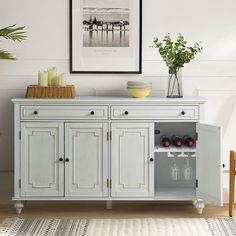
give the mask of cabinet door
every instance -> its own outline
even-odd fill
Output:
[[[60,162],[58,158],[63,157],[64,153],[64,127],[63,123],[41,123],[34,122],[30,123],[22,123],[21,126],[22,139],[21,146],[21,196],[64,196],[64,162]]]
[[[91,197],[103,197],[108,196],[107,180],[108,178],[108,139],[107,141],[108,123],[67,123],[65,130],[65,139],[66,157],[69,161],[65,163],[66,179],[66,196]]]
[[[223,171],[222,162],[222,131],[220,127],[202,124],[197,124],[197,128],[198,138],[197,142],[196,175],[198,180],[197,197],[202,198],[207,201],[214,204],[222,205],[223,203],[222,175]]]
[[[111,172],[112,182],[111,197],[154,197],[154,161],[151,160],[154,158],[154,123],[113,123],[111,127],[112,127],[111,156]]]

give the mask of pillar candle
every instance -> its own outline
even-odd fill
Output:
[[[52,81],[52,85],[54,86],[58,86],[58,76],[55,76]]]
[[[64,73],[65,74],[60,74],[58,77],[58,86],[66,86],[66,74]]]
[[[52,67],[50,71],[51,75],[51,85],[56,86],[57,84],[57,68],[56,67]]]
[[[40,86],[48,86],[48,73],[49,72],[46,71],[42,72],[42,74],[40,82]]]
[[[52,72],[53,72],[52,69],[53,68],[48,68],[48,85],[51,86],[52,84],[53,75]]]
[[[38,84],[40,87],[42,76],[42,71],[38,71]]]

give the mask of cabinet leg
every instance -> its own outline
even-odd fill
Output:
[[[16,213],[19,214],[21,214],[22,208],[23,210],[24,204],[23,205],[22,201],[16,201],[14,205],[15,209],[16,209]]]
[[[107,210],[111,210],[112,208],[112,201],[106,201],[106,208]]]
[[[205,204],[203,200],[204,199],[197,199],[193,201],[193,205],[194,205],[196,209],[198,214],[202,214],[204,207],[205,209]]]

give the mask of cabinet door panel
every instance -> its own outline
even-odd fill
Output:
[[[222,177],[222,172],[223,174],[222,165],[222,146],[221,148],[222,140],[222,131],[220,127],[209,125],[201,124],[197,124],[197,129],[198,137],[197,144],[196,175],[198,180],[197,197],[202,198],[207,201],[214,204],[223,205],[223,198]]]
[[[69,162],[66,162],[66,196],[93,197],[101,197],[108,196],[107,180],[108,178],[108,143],[107,139],[108,125],[107,123],[75,123],[71,124],[69,122],[66,126],[66,156],[69,160]]]
[[[154,158],[154,123],[113,123],[112,126],[111,158],[111,166],[112,186],[111,193],[112,197],[154,197],[154,162],[150,162],[150,158]]]
[[[38,123],[22,123],[21,126],[22,137],[21,154],[21,196],[64,196],[64,163],[59,162],[59,158],[64,156],[64,128],[63,123]]]

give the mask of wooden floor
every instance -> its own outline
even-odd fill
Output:
[[[171,203],[167,204],[145,203],[119,203],[114,204],[112,210],[105,210],[105,204],[80,204],[33,204],[31,203],[26,205],[23,209],[22,213],[19,215],[16,214],[13,205],[0,205],[0,222],[5,218],[13,217],[34,218],[92,218],[149,218],[147,217],[165,218],[172,217],[170,218],[189,217],[193,218],[202,217],[228,217],[228,205],[221,207],[211,205],[207,205],[202,215],[198,215],[195,210],[194,206],[187,204],[175,204]]]

